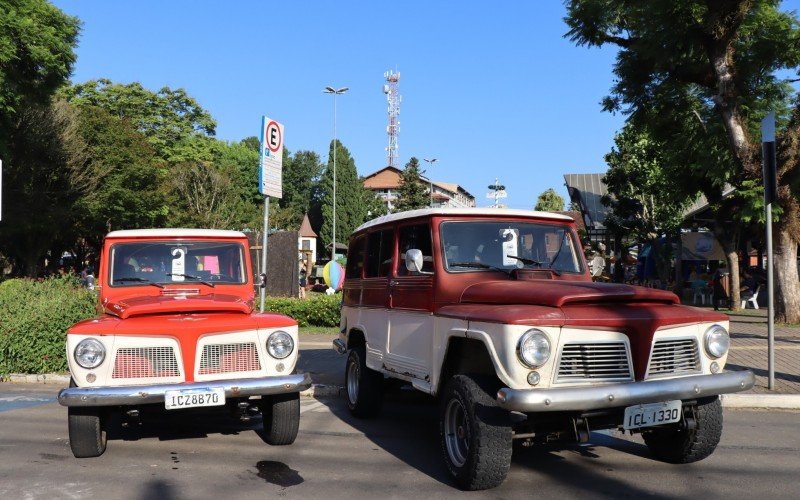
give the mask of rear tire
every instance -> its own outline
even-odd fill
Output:
[[[379,372],[366,367],[366,348],[362,345],[351,349],[348,356],[345,373],[345,385],[347,392],[347,401],[350,412],[355,416],[361,418],[374,417],[380,413],[383,402],[383,375]]]
[[[510,468],[512,452],[512,431],[509,413],[498,406],[487,389],[490,385],[479,379],[464,375],[455,375],[446,385],[440,402],[440,442],[447,469],[459,487],[464,490],[482,490],[496,487],[504,481]]]
[[[101,409],[97,408],[88,408],[68,407],[68,421],[69,441],[72,453],[77,458],[88,458],[101,456],[105,452],[107,443],[107,437],[104,425],[104,420],[101,416]]]
[[[723,420],[721,402],[717,396],[710,400],[699,401],[696,407],[696,428],[689,430],[679,428],[659,429],[653,429],[643,433],[643,439],[654,456],[658,459],[667,463],[680,464],[691,463],[704,459],[713,453],[721,438]]]
[[[268,444],[277,446],[290,445],[295,441],[299,430],[300,408],[299,393],[288,393],[262,397],[261,409],[265,440]]]

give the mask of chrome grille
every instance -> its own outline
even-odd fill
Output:
[[[700,371],[699,354],[696,339],[679,339],[659,340],[655,342],[648,368],[647,378],[662,376],[695,373]]]
[[[121,348],[116,351],[112,378],[119,379],[174,377],[180,376],[180,370],[172,347],[137,347],[135,348]]]
[[[556,382],[603,381],[621,381],[633,379],[628,353],[627,345],[623,342],[599,342],[597,343],[568,343],[563,346],[558,366]]]
[[[219,344],[205,345],[202,352],[199,370],[199,374],[208,374],[234,372],[257,371],[261,369],[261,367],[255,343],[249,342],[250,343]]]

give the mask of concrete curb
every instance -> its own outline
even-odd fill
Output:
[[[24,383],[57,384],[68,385],[70,380],[70,376],[66,374],[11,374],[6,376],[0,377],[0,382],[17,383]]]

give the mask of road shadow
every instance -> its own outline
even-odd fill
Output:
[[[223,435],[237,435],[243,432],[254,432],[263,438],[262,431],[261,418],[258,414],[252,417],[249,422],[243,422],[234,416],[229,409],[225,408],[181,410],[168,411],[157,407],[142,407],[139,420],[130,420],[118,413],[110,414],[106,422],[107,440],[137,441],[141,439],[155,438],[161,441],[168,441],[186,439],[206,438],[210,435],[218,434]]]
[[[344,398],[332,398],[321,400],[334,415],[363,434],[372,443],[404,463],[440,483],[455,488],[454,484],[446,470],[439,442],[438,404],[436,399],[418,392],[404,389],[391,391],[386,395],[381,415],[372,419],[358,419],[350,414]],[[590,444],[560,443],[522,447],[520,442],[515,440],[510,475],[522,468],[544,474],[566,485],[583,488],[588,495],[597,495],[600,490],[605,494],[628,497],[653,496],[651,492],[636,488],[632,483],[603,475],[595,460],[602,460],[601,455],[596,452],[598,448],[607,448],[652,461],[649,451],[644,444],[602,433],[592,432]],[[565,459],[564,453],[573,453],[592,461],[579,463]],[[503,485],[495,491],[502,495]]]
[[[734,371],[749,370],[759,377],[768,377],[769,373],[768,369],[765,369],[748,366],[749,367],[729,363],[725,365],[726,370]],[[775,378],[781,380],[794,383],[800,383],[800,375],[786,373],[775,371],[774,374]]]

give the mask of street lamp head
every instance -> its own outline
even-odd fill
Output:
[[[425,161],[432,164],[433,163],[434,163],[439,160],[436,158],[431,159],[425,158],[424,158],[424,162]]]
[[[342,94],[348,91],[350,87],[344,87],[337,89],[332,88],[334,87],[328,86],[323,90],[324,93],[335,94]]]

